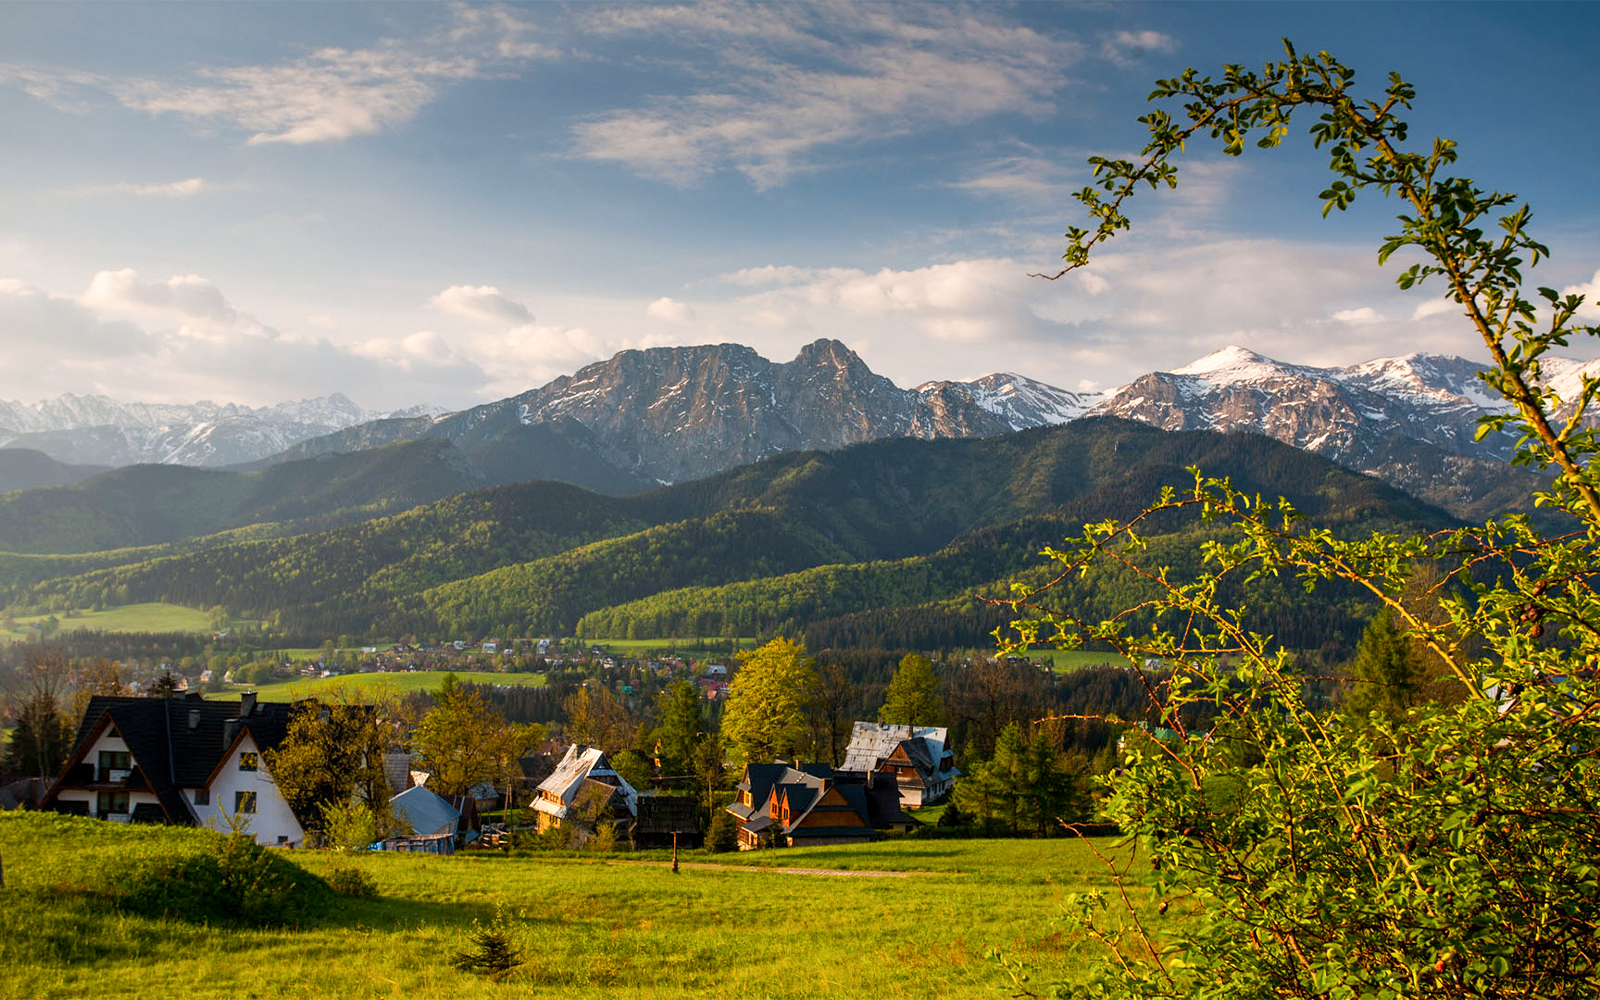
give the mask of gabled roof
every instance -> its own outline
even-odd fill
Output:
[[[929,751],[935,763],[942,758],[948,739],[948,727],[909,726],[857,721],[853,724],[851,740],[845,751],[845,758],[839,770],[850,771],[873,771],[886,758],[890,756],[902,741],[913,739],[923,739],[929,742]]]
[[[460,811],[443,798],[423,786],[414,786],[395,796],[389,801],[396,819],[410,826],[417,835],[427,835],[442,832],[454,833],[461,816]]]
[[[636,808],[637,791],[612,768],[604,753],[599,748],[573,743],[548,779],[539,784],[538,789],[541,793],[547,792],[560,798],[562,805],[559,809],[541,799],[535,800],[535,808],[561,816],[565,816],[565,808],[571,805],[581,785],[587,779],[600,778],[622,791],[627,811],[632,814]]]
[[[243,731],[248,731],[260,751],[272,750],[283,740],[293,706],[287,703],[257,702],[253,698],[237,702],[205,701],[197,693],[181,698],[98,696],[91,698],[79,727],[74,752],[62,776],[51,789],[42,804],[48,805],[69,777],[74,766],[84,761],[90,748],[107,725],[113,725],[126,744],[136,766],[173,823],[193,823],[193,813],[179,789],[203,787]]]

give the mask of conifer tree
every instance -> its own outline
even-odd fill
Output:
[[[879,713],[879,721],[896,725],[915,726],[936,725],[944,720],[945,707],[938,693],[938,680],[928,659],[918,654],[909,654],[901,659],[887,690],[885,703]]]

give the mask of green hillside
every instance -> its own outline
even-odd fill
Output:
[[[1121,420],[1088,420],[1057,428],[977,440],[883,441],[834,452],[789,454],[702,480],[630,497],[608,497],[557,483],[528,483],[479,491],[340,529],[293,537],[216,544],[206,549],[10,588],[13,606],[87,607],[162,600],[201,607],[222,604],[233,614],[308,633],[465,635],[493,631],[567,631],[597,612],[582,628],[615,636],[739,632],[954,599],[970,602],[971,589],[1010,578],[1036,564],[1036,552],[1089,520],[1134,514],[1165,485],[1188,483],[1187,465],[1230,476],[1242,490],[1290,497],[1311,519],[1350,530],[1451,524],[1448,515],[1382,484],[1261,436],[1165,432]],[[1173,519],[1149,526],[1154,534],[1188,531],[1191,525]],[[1190,558],[1193,539],[1172,545],[1174,560]]]
[[[77,553],[169,542],[259,523],[285,523],[285,533],[317,530],[411,508],[471,489],[482,483],[445,442],[417,441],[372,450],[287,463],[254,472],[236,472],[163,465],[142,465],[113,470],[66,486],[28,490],[0,495],[0,551],[31,553]]]

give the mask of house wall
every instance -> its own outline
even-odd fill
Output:
[[[304,839],[304,832],[273,780],[254,740],[248,732],[224,761],[209,787],[211,801],[206,805],[194,805],[194,789],[184,789],[183,793],[197,816],[200,825],[226,831],[230,827],[223,814],[233,815],[236,791],[252,791],[256,792],[256,813],[250,817],[246,829],[260,844],[299,843]],[[258,768],[254,771],[240,771],[239,766],[241,755],[247,752],[257,754]]]
[[[110,752],[129,753],[129,748],[125,741],[108,727],[89,748],[83,760],[96,769],[96,781],[101,778],[98,768],[100,751]],[[72,789],[62,789],[57,796],[58,801],[77,802],[87,802],[90,816],[98,816],[98,793],[92,790]],[[108,813],[108,818],[126,821],[134,808],[143,803],[153,803],[159,805],[159,800],[155,795],[147,791],[129,788],[128,813]],[[140,763],[135,757],[130,762],[136,766]]]

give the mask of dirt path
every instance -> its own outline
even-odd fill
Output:
[[[729,865],[693,862],[680,862],[680,868],[714,871],[730,871],[853,878],[906,878],[923,875],[938,874],[933,872],[908,871],[852,870],[809,868],[781,868],[747,865]],[[607,863],[623,865],[650,865],[660,867],[671,867],[670,862],[643,861],[634,862],[622,861],[613,861]]]

